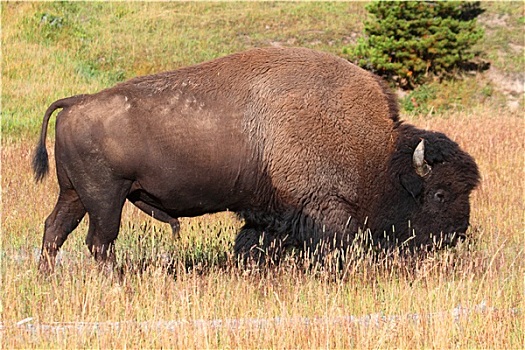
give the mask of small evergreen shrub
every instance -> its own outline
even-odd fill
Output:
[[[479,2],[452,2],[432,1],[384,2],[371,2],[367,7],[372,16],[365,24],[365,36],[359,39],[356,47],[344,49],[345,53],[349,54],[350,59],[362,67],[382,76],[394,84],[403,88],[412,89],[428,80],[432,76],[442,77],[449,75],[476,56],[471,48],[483,35],[483,30],[477,26],[476,17],[483,12]]]

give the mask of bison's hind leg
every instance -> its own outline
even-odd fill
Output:
[[[39,265],[40,272],[50,272],[54,270],[55,258],[58,251],[65,241],[70,233],[75,229],[84,216],[87,211],[80,200],[78,193],[73,188],[65,188],[61,186],[60,193],[55,208],[45,221],[45,228]]]
[[[118,236],[123,205],[128,194],[132,182],[125,180],[116,180],[111,182],[102,182],[96,189],[92,188],[89,192],[89,196],[82,197],[90,219],[89,228],[86,239],[86,243],[90,251],[96,260],[104,263],[108,265],[114,265],[115,261],[114,242]]]

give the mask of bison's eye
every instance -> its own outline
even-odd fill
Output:
[[[433,196],[433,200],[436,202],[441,203],[445,202],[446,198],[446,192],[443,190],[440,189],[435,192],[434,192]]]

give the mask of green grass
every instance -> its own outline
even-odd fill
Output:
[[[523,2],[515,1],[510,2],[488,2],[482,5],[487,11],[481,15],[479,22],[485,27],[485,37],[483,41],[478,44],[478,49],[484,52],[486,57],[493,66],[504,71],[509,74],[516,73],[524,73],[525,57],[523,53],[523,48],[525,44],[525,39],[523,35],[523,31],[525,23],[524,8]]]
[[[309,47],[343,55],[343,48],[353,43],[358,35],[362,35],[363,21],[367,16],[364,3],[326,2],[221,2],[148,3],[144,2],[118,3],[76,2],[20,3],[2,3],[2,129],[5,136],[20,138],[36,135],[41,118],[47,106],[56,99],[76,94],[95,92],[129,78],[177,68],[256,46],[280,45]],[[479,22],[485,29],[485,38],[476,46],[493,67],[511,76],[524,72],[523,49],[523,4],[519,2],[505,3],[485,3],[486,12],[481,15]],[[470,108],[480,103],[505,105],[505,96],[487,78],[467,76],[462,82],[434,84],[440,98],[424,107],[445,113],[459,105]]]
[[[214,58],[255,46],[266,46],[274,44],[305,46],[338,53],[341,44],[351,33],[360,31],[364,10],[362,4],[350,3],[239,3],[235,2],[201,3],[194,2],[178,3],[98,3],[55,2],[51,3],[2,3],[2,42],[5,53],[3,57],[2,124],[4,133],[13,137],[36,135],[38,123],[48,105],[56,99],[76,94],[94,92],[131,77],[168,70]]]
[[[190,219],[183,218],[180,239],[173,239],[168,225],[154,221],[129,204],[125,205],[117,248],[119,265],[124,273],[121,278],[100,272],[84,245],[87,219],[72,233],[63,248],[62,260],[55,275],[47,278],[38,275],[36,261],[41,242],[44,220],[55,204],[58,187],[53,175],[36,186],[30,167],[31,155],[45,109],[56,99],[80,93],[95,92],[127,78],[180,67],[255,46],[280,45],[306,46],[338,54],[361,33],[365,12],[363,3],[262,2],[166,3],[20,3],[2,3],[2,189],[0,321],[5,328],[0,331],[1,348],[305,348],[521,348],[524,342],[523,303],[524,249],[524,136],[523,102],[517,111],[507,110],[506,97],[484,75],[468,76],[462,81],[437,82],[410,96],[423,103],[421,108],[403,114],[416,125],[445,132],[475,157],[482,175],[482,184],[472,195],[471,232],[476,239],[468,245],[435,254],[421,260],[394,258],[376,262],[365,256],[350,263],[338,279],[332,271],[307,272],[290,257],[281,266],[265,270],[236,269],[231,245],[241,223],[230,212]],[[506,27],[486,25],[486,39],[480,44],[494,67],[509,75],[523,73],[523,2],[487,4],[483,18],[494,21],[504,15]],[[321,317],[329,320],[348,315],[360,316],[379,313],[386,315],[423,314],[420,322],[405,320],[391,326],[374,328],[338,323],[310,325],[292,324],[237,329],[194,327],[194,320],[268,318]],[[74,332],[29,332],[15,324],[26,317],[33,317],[33,323],[180,320],[189,321],[175,331],[143,329],[134,322],[112,331]],[[446,312],[458,306],[471,307],[483,303],[499,311],[475,313],[458,321]],[[445,311],[445,316],[435,320],[423,316]],[[48,136],[51,164],[54,139]],[[517,307],[522,314],[511,313]]]

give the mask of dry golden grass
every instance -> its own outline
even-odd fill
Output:
[[[291,260],[265,271],[235,269],[230,246],[241,223],[228,213],[183,220],[180,240],[173,240],[169,229],[126,204],[117,248],[123,276],[111,276],[98,270],[83,242],[88,227],[84,220],[65,244],[56,274],[46,278],[36,272],[44,219],[54,207],[58,189],[54,175],[37,185],[33,181],[30,167],[31,155],[43,112],[52,100],[79,93],[97,91],[127,77],[170,69],[250,47],[277,44],[305,46],[336,53],[354,39],[351,34],[361,32],[366,12],[362,3],[247,3],[146,3],[2,2],[2,123],[1,176],[2,196],[0,264],[0,348],[448,348],[524,348],[523,298],[524,260],[524,118],[485,106],[499,106],[493,100],[475,111],[428,119],[413,119],[414,124],[446,132],[477,159],[482,175],[482,185],[472,195],[471,243],[421,259],[393,257],[380,262],[364,257],[348,264],[342,277],[328,271],[307,272]],[[487,19],[507,17],[505,26],[497,25],[498,33],[489,27],[490,40],[482,45],[497,61],[494,66],[521,73],[522,48],[508,57],[507,45],[521,43],[523,6],[516,3],[487,4]],[[468,94],[453,86],[449,89],[460,97]],[[50,131],[48,149],[52,148],[54,132]],[[471,90],[472,80],[462,88]],[[357,320],[349,321],[347,315],[355,315]]]
[[[477,112],[451,115],[447,118],[413,119],[416,125],[445,132],[476,158],[482,175],[482,184],[472,197],[472,242],[456,249],[431,255],[425,259],[403,259],[397,257],[377,262],[365,257],[349,264],[344,275],[337,278],[330,272],[309,273],[291,262],[263,271],[240,270],[235,268],[231,254],[231,242],[240,223],[229,213],[184,220],[180,240],[172,240],[168,227],[145,216],[129,205],[125,207],[118,247],[124,274],[120,277],[101,272],[88,254],[83,242],[87,227],[84,221],[65,244],[57,273],[50,277],[41,277],[37,271],[36,262],[45,217],[52,209],[57,193],[56,179],[52,176],[38,186],[33,182],[30,164],[33,142],[4,140],[2,146],[2,245],[1,334],[2,348],[269,348],[376,348],[380,347],[423,348],[523,348],[524,206],[523,186],[524,156],[523,119],[481,109]],[[362,318],[372,314],[386,316],[368,324]],[[455,315],[453,310],[460,305],[470,313]],[[350,315],[361,317],[356,323],[343,318]],[[22,326],[15,323],[29,317],[33,318]],[[52,329],[43,327],[61,322]],[[223,320],[220,326],[211,320]]]

